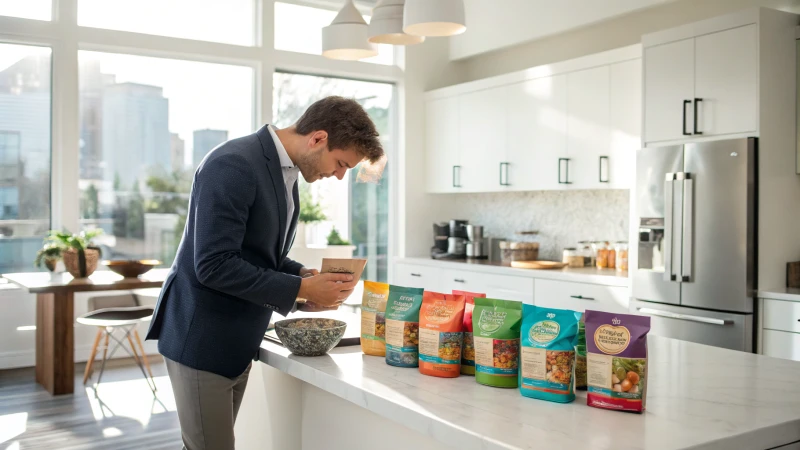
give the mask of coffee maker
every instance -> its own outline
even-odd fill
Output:
[[[434,259],[450,259],[457,260],[466,258],[466,248],[468,240],[468,236],[467,232],[468,220],[453,220],[448,223],[434,223],[434,245],[431,250],[431,257]]]

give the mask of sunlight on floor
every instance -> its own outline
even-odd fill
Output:
[[[17,413],[0,416],[0,444],[10,440],[15,437],[20,435],[26,431],[27,425],[28,413]],[[10,449],[15,445],[13,444],[7,448]]]
[[[176,410],[171,384],[167,376],[153,378],[158,389],[155,398],[143,378],[114,382],[102,382],[97,390],[97,397],[92,387],[87,387],[85,391],[91,406],[95,420],[100,421],[105,418],[116,417],[127,417],[139,422],[144,426],[148,425],[152,415]],[[104,430],[104,435],[120,431],[112,427]]]

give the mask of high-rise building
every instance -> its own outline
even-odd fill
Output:
[[[195,130],[193,133],[193,167],[198,167],[205,155],[218,145],[228,140],[228,130],[223,130],[204,129],[202,130]]]
[[[171,168],[170,134],[168,123],[168,99],[163,97],[162,87],[133,83],[120,83],[106,86],[103,93],[102,112],[102,160],[105,165],[103,176],[106,181],[113,181],[117,179],[121,182],[123,189],[130,189],[134,180],[142,181],[152,169],[169,172]]]
[[[185,164],[184,157],[185,159],[185,143],[183,139],[181,139],[177,133],[170,133],[171,163],[173,172],[179,172],[184,168]]]
[[[81,58],[79,71],[80,101],[80,127],[81,133],[79,167],[80,180],[99,180],[103,179],[102,131],[103,127],[102,118],[103,94],[106,86],[115,84],[115,75],[101,73],[100,61],[94,59],[86,60]]]

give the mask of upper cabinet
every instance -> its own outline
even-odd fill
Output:
[[[632,174],[629,169],[640,144],[641,100],[641,48],[637,45],[534,69],[428,92],[426,102],[428,177],[437,179],[428,183],[428,192],[487,192],[575,189],[629,188]],[[451,108],[456,108],[455,119],[440,117]],[[455,126],[457,137],[443,136]],[[450,108],[445,107],[442,102],[450,102]]]
[[[739,14],[730,20],[718,19],[689,28],[685,27],[657,33],[644,39],[644,82],[645,86],[644,139],[646,145],[692,141],[709,137],[750,134],[757,135],[759,111],[758,98],[758,26]]]

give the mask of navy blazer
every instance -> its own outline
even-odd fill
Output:
[[[254,134],[226,142],[210,152],[195,172],[190,198],[186,226],[174,261],[161,291],[146,339],[157,339],[159,352],[166,357],[189,367],[232,378],[242,374],[257,352],[274,310],[285,316],[293,309],[301,282],[299,274],[302,265],[286,257],[294,238],[299,210],[299,198],[296,184],[293,193],[295,208],[286,245],[282,243],[287,223],[287,205],[281,164],[268,128],[264,126]]]

